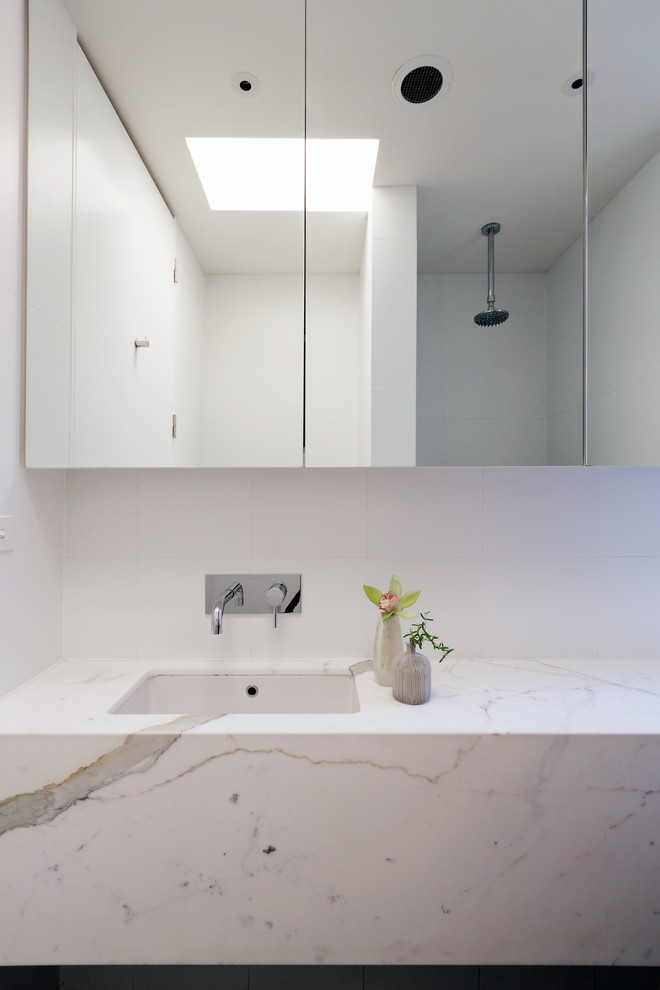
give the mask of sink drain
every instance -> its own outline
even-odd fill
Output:
[[[259,688],[255,685],[249,685],[246,689],[246,694],[251,697],[255,697],[259,692]]]

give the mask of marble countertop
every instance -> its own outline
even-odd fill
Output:
[[[433,663],[433,688],[430,703],[412,707],[395,702],[390,689],[377,685],[368,662],[355,660],[241,661],[179,660],[65,660],[55,665],[0,700],[0,735],[124,735],[140,731],[206,734],[269,733],[304,734],[521,734],[655,734],[660,732],[660,660],[508,660],[449,658],[441,664]],[[355,676],[361,710],[348,714],[223,714],[203,718],[109,713],[114,705],[148,677],[157,674],[298,674],[316,672],[326,677],[349,672]]]
[[[660,844],[657,839],[660,798],[660,660],[492,660],[451,658],[433,666],[432,701],[419,707],[398,704],[364,661],[64,660],[0,700],[0,961],[1,965],[154,964],[459,964],[660,965]],[[119,715],[110,711],[149,676],[160,673],[254,673],[354,675],[361,710],[350,714]]]

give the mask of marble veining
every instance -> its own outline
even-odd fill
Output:
[[[5,965],[111,963],[375,963],[660,965],[660,707],[660,661],[453,661],[434,669],[432,700],[422,707],[399,705],[362,662],[353,664],[361,710],[352,714],[163,716],[109,714],[115,702],[156,671],[207,673],[219,667],[214,662],[64,661],[0,701],[0,963]],[[220,667],[234,673],[346,673],[347,662],[262,664],[237,660]]]

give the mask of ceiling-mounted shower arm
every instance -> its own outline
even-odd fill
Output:
[[[499,325],[507,320],[509,316],[508,311],[495,309],[494,272],[494,236],[502,229],[499,222],[490,222],[481,228],[482,234],[488,237],[488,282],[487,309],[474,317],[475,324],[482,327]]]
[[[494,280],[494,236],[501,230],[501,225],[496,222],[492,222],[483,226],[481,231],[483,235],[488,236],[488,281],[487,310],[493,310],[495,303]]]

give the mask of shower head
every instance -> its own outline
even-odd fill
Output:
[[[479,326],[487,327],[500,325],[508,319],[509,315],[508,311],[492,308],[477,314],[474,318],[474,322]]]
[[[501,230],[501,225],[497,222],[492,222],[483,226],[481,231],[483,235],[488,237],[488,293],[486,310],[479,313],[474,317],[474,321],[478,326],[487,327],[500,325],[508,319],[509,315],[508,311],[495,308],[494,279],[494,236]]]

